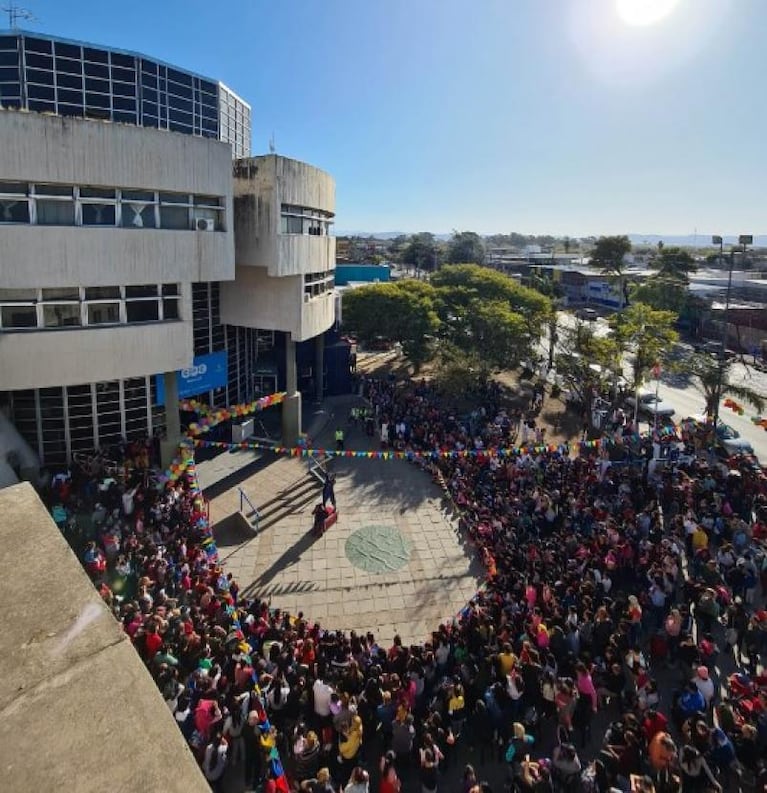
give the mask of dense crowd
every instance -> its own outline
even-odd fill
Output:
[[[417,460],[443,488],[447,507],[456,511],[462,537],[483,559],[488,579],[453,622],[439,626],[425,643],[407,647],[399,638],[339,632],[240,595],[237,582],[202,548],[200,526],[204,504],[183,479],[167,483],[150,476],[147,449],[136,443],[125,450],[125,475],[103,482],[78,470],[53,480],[51,501],[86,545],[82,559],[147,665],[213,789],[220,789],[229,766],[241,767],[247,789],[333,791],[395,793],[412,779],[427,793],[443,788],[488,792],[487,772],[506,766],[508,784],[520,791],[578,790],[687,791],[719,790],[736,780],[766,789],[764,760],[767,743],[767,683],[761,665],[767,653],[767,556],[767,488],[763,474],[753,471],[736,474],[703,460],[659,469],[616,463],[608,466],[597,450],[571,455],[563,448],[536,446],[506,457],[491,453],[520,441],[524,416],[503,411],[499,389],[489,386],[470,415],[458,415],[429,384],[364,380],[369,412],[351,418],[370,423],[383,444],[405,450],[469,453]],[[535,428],[528,426],[524,436],[536,440]]]

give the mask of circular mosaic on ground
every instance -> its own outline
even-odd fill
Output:
[[[405,566],[410,560],[411,549],[409,543],[399,530],[392,526],[370,525],[355,531],[347,540],[345,546],[345,552],[348,559],[354,566],[371,573],[379,573],[397,570]]]

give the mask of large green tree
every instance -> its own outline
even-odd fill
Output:
[[[432,276],[431,284],[436,290],[438,312],[442,321],[442,336],[449,342],[466,351],[473,350],[493,361],[498,368],[512,365],[530,354],[532,344],[539,339],[543,326],[553,309],[549,299],[536,291],[522,286],[516,280],[497,271],[479,265],[445,265]],[[490,349],[490,344],[497,345],[497,349]]]
[[[655,364],[669,360],[673,346],[678,340],[678,334],[674,327],[678,316],[674,312],[656,309],[644,303],[634,303],[623,310],[611,316],[609,320],[616,341],[621,352],[629,350],[633,353],[631,369],[632,373],[631,388],[635,390],[640,387]]]
[[[454,264],[464,263],[483,264],[485,257],[485,246],[483,241],[477,233],[469,231],[454,231],[448,244],[447,261]]]
[[[414,271],[423,270],[435,270],[438,264],[437,257],[437,248],[433,234],[429,232],[420,232],[412,235],[401,251],[401,261],[406,265],[412,267]]]
[[[650,261],[650,267],[657,271],[657,277],[668,281],[681,283],[686,286],[689,282],[689,274],[697,270],[697,265],[692,255],[686,249],[678,247],[659,248],[658,254]]]
[[[362,342],[368,342],[380,337],[401,343],[404,354],[411,362],[416,370],[431,357],[434,334],[438,331],[440,322],[434,307],[434,290],[427,283],[406,281],[368,285],[357,289],[348,290],[344,293],[342,306],[343,326],[355,333]]]
[[[628,302],[628,293],[626,283],[626,268],[625,257],[631,250],[631,243],[627,235],[617,235],[615,236],[601,236],[596,242],[590,254],[592,264],[598,268],[605,275],[615,279],[618,284],[620,292],[627,304]]]

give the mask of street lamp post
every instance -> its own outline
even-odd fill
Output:
[[[721,399],[725,365],[728,331],[728,325],[733,273],[735,261],[735,250],[730,252],[730,262],[728,270],[728,279],[725,300],[725,306],[723,314],[721,346],[719,353],[719,362],[717,384],[715,396],[713,423],[715,440],[719,417],[719,407]],[[745,262],[747,246],[753,244],[753,235],[740,235],[738,241],[742,249],[743,262]],[[722,255],[723,245],[723,240],[721,236],[715,236],[711,238],[714,244],[719,243],[720,247],[720,255]]]

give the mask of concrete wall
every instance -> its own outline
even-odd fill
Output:
[[[310,165],[275,155],[268,155],[236,161],[234,174],[236,249],[236,263],[243,266],[266,267],[272,277],[333,269],[335,262],[335,239],[328,236],[280,235],[281,204],[290,204],[335,213],[335,183],[330,175]]]
[[[201,281],[233,278],[234,266],[233,214],[230,145],[213,140],[128,125],[0,110],[0,180],[55,183],[184,192],[225,196],[225,232],[207,232],[140,229],[25,226],[3,226],[0,238],[0,285],[11,287],[104,285],[156,282]]]
[[[193,362],[192,322],[185,321],[91,328],[10,332],[0,334],[0,380],[3,390],[16,390],[86,383],[119,379],[184,368]]]
[[[295,341],[303,341],[319,334],[331,327],[335,319],[334,295],[330,293],[304,301],[302,276],[291,276],[275,278],[268,275],[266,268],[244,267],[237,266],[235,281],[223,283],[221,287],[221,309],[222,321],[227,324],[270,330],[289,332]]]

